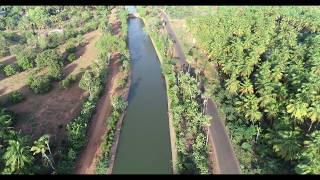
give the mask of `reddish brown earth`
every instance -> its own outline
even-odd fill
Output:
[[[26,84],[27,82],[27,77],[30,71],[25,71],[10,77],[0,80],[0,100],[5,101],[7,94],[14,90],[18,90],[26,96],[26,100],[20,103],[6,107],[18,114],[17,121],[15,125],[15,130],[20,130],[25,134],[30,134],[34,139],[44,134],[51,134],[51,143],[58,147],[65,136],[65,125],[79,114],[83,100],[88,95],[77,86],[80,78],[80,68],[86,69],[89,65],[93,63],[97,56],[95,48],[95,43],[98,38],[99,34],[96,30],[85,35],[85,37],[89,42],[85,47],[79,48],[77,53],[81,52],[83,56],[79,58],[65,67],[64,72],[66,75],[70,73],[78,75],[78,81],[73,84],[68,88],[64,90],[61,88],[58,82],[53,83],[52,91],[41,95],[34,95]]]
[[[13,55],[9,55],[11,56],[8,56],[0,58],[0,64],[2,64],[7,65],[12,64],[16,62],[16,57]]]
[[[107,92],[99,99],[96,112],[92,118],[88,133],[88,137],[89,141],[86,147],[82,153],[76,166],[76,174],[94,174],[95,167],[97,155],[102,150],[98,149],[102,142],[102,138],[106,131],[106,118],[110,115],[112,108],[111,101],[111,97],[113,96],[115,89],[115,76],[119,71],[119,65],[120,65],[118,57],[115,57],[111,60],[109,69],[110,69],[108,77],[106,81],[106,84],[104,92]]]
[[[88,138],[89,140],[87,146],[81,154],[77,163],[75,173],[80,174],[94,174],[95,172],[97,162],[99,157],[101,153],[101,147],[102,139],[107,131],[106,119],[110,116],[112,108],[111,102],[111,98],[123,92],[117,88],[116,82],[121,78],[123,74],[119,71],[120,63],[120,58],[119,53],[114,53],[112,58],[110,62],[109,70],[109,74],[106,82],[105,91],[104,89],[105,94],[100,98],[97,106],[97,110],[91,121],[91,124],[88,133]],[[120,23],[116,16],[116,9],[113,9],[111,14],[109,17],[109,21],[112,24],[113,34],[117,35],[120,31]]]

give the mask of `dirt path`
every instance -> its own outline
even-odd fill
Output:
[[[110,159],[107,171],[107,174],[111,174],[112,172],[116,156],[117,149],[119,142],[121,130],[123,120],[126,113],[126,109],[122,114],[117,123],[116,128],[114,139],[114,142],[111,149],[110,154]],[[129,91],[130,91],[131,77],[131,71],[129,72],[128,81],[126,87],[125,87],[115,93],[118,94],[114,96],[116,96],[120,95],[120,96],[124,97],[125,100],[128,101]],[[123,76],[124,74],[122,73],[118,73]],[[120,77],[119,79],[121,79]]]
[[[114,86],[114,78],[118,71],[119,63],[116,59],[112,59],[110,63],[110,71],[107,79],[106,80],[106,85],[104,90],[105,94],[99,99],[96,112],[93,117],[91,121],[90,127],[87,135],[89,140],[87,145],[85,149],[81,154],[79,161],[76,166],[76,174],[94,174],[95,165],[96,155],[99,147],[102,141],[102,137],[106,131],[106,119],[110,114],[112,109],[111,102],[111,98],[115,89]]]
[[[106,82],[105,91],[104,89],[105,94],[99,99],[96,112],[91,121],[90,127],[87,135],[89,140],[87,145],[85,149],[81,154],[77,163],[75,173],[78,174],[95,174],[95,171],[98,158],[101,153],[101,145],[104,135],[107,130],[106,120],[108,116],[110,116],[112,108],[111,99],[117,91],[116,80],[119,74],[120,60],[119,53],[114,53],[108,69],[110,70]],[[118,34],[120,26],[119,27],[119,22],[116,17],[114,9],[113,8],[112,13],[109,17],[109,20],[112,24],[113,34]]]
[[[217,167],[214,167],[218,172],[215,173],[224,174],[240,174],[240,168],[238,162],[236,158],[229,138],[227,134],[224,126],[219,115],[218,114],[216,106],[210,98],[207,103],[206,109],[206,113],[211,117],[211,125],[209,130],[210,140],[213,147],[213,151],[215,156],[216,162]],[[175,41],[174,46],[176,49],[181,64],[187,64],[186,59],[180,44],[171,26],[168,18],[166,14],[162,11],[161,16],[165,22],[166,29],[170,37]]]

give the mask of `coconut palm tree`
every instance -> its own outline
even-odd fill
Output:
[[[22,138],[18,138],[15,140],[9,140],[8,143],[9,146],[7,147],[3,156],[3,158],[5,161],[6,171],[12,173],[19,173],[23,171],[27,166],[32,164],[33,158],[31,154],[30,155],[29,147],[24,145],[24,139]]]
[[[43,136],[39,138],[39,139],[35,141],[33,146],[31,148],[31,153],[32,151],[34,156],[35,155],[41,153],[42,157],[43,158],[48,161],[51,167],[51,168],[55,170],[55,168],[54,168],[52,160],[47,156],[46,151],[48,150],[51,156],[51,152],[49,144],[49,135],[43,135]]]
[[[308,115],[311,121],[309,129],[309,132],[314,122],[319,122],[320,120],[320,104],[318,103],[319,104],[313,103],[311,107],[309,107],[308,111]]]
[[[254,93],[253,86],[249,78],[245,78],[244,82],[243,83],[242,82],[239,90],[241,92],[241,96],[243,94],[252,94]]]
[[[226,80],[226,84],[225,84],[228,91],[232,94],[236,94],[238,91],[240,87],[240,81],[235,78],[237,77],[233,76],[231,78]]]
[[[320,155],[319,157],[320,149],[320,131],[316,131],[312,133],[310,137],[310,140],[305,141],[304,144],[306,148],[303,151],[301,155],[301,160],[295,169],[297,173],[306,174],[319,174],[320,172]]]
[[[303,122],[303,118],[305,118],[308,114],[308,104],[299,100],[295,100],[291,99],[290,102],[286,107],[288,113],[292,115],[291,116],[295,118],[301,122]]]

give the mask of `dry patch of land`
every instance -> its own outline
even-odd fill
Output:
[[[88,133],[88,138],[89,140],[87,145],[80,157],[76,167],[76,173],[83,174],[95,174],[95,167],[97,156],[101,150],[99,148],[102,142],[102,138],[106,131],[106,118],[110,115],[112,108],[111,99],[114,95],[116,88],[116,84],[115,84],[117,77],[118,72],[119,74],[119,65],[120,67],[119,57],[114,56],[110,61],[108,78],[105,80],[106,85],[104,90],[105,94],[99,99],[96,112],[92,118]]]
[[[95,174],[96,165],[99,157],[102,152],[101,147],[102,141],[105,133],[108,133],[106,118],[110,116],[112,108],[111,102],[111,98],[120,95],[127,96],[128,88],[119,89],[117,85],[119,80],[125,76],[125,74],[119,70],[121,64],[120,59],[120,53],[113,53],[113,56],[110,61],[108,77],[106,81],[106,85],[104,90],[105,94],[99,99],[96,112],[91,121],[91,124],[88,133],[88,137],[89,141],[86,147],[82,153],[76,166],[76,174]],[[120,31],[120,23],[116,16],[116,9],[113,9],[109,17],[109,21],[112,25],[113,33],[114,35],[118,35]]]
[[[6,78],[0,81],[0,100],[6,98],[5,95],[15,90],[18,90],[26,96],[26,100],[18,104],[7,107],[10,110],[18,114],[17,120],[15,128],[22,131],[22,133],[32,135],[33,139],[45,134],[51,134],[51,143],[58,145],[65,136],[65,125],[78,115],[84,99],[88,94],[79,88],[78,85],[80,78],[79,76],[75,83],[65,90],[61,89],[58,82],[54,82],[52,90],[46,94],[38,95],[33,94],[29,89],[27,85],[27,76],[32,70],[28,70]],[[76,53],[79,57],[78,59],[64,67],[64,75],[70,74],[70,73],[81,76],[81,69],[86,69],[93,63],[97,56],[95,44],[100,34],[97,30],[84,35],[84,38],[89,42],[86,46],[78,48]]]

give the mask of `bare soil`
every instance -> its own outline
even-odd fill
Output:
[[[33,139],[37,138],[43,134],[47,134],[51,135],[51,143],[55,146],[59,146],[61,142],[65,137],[65,125],[79,114],[84,98],[89,95],[78,87],[78,83],[80,79],[80,69],[85,69],[95,61],[97,55],[95,47],[95,43],[99,36],[98,31],[94,31],[83,36],[90,42],[85,47],[79,48],[77,52],[78,54],[81,50],[82,56],[64,68],[64,74],[66,75],[70,73],[78,75],[77,81],[68,88],[64,90],[61,88],[58,82],[54,82],[51,91],[45,94],[37,95],[31,92],[27,85],[27,76],[32,70],[23,72],[7,78],[0,81],[0,100],[4,100],[6,97],[5,95],[15,90],[18,90],[26,96],[26,100],[17,104],[6,107],[19,115],[15,124],[15,130],[22,130],[22,133],[31,135]]]
[[[120,53],[114,53],[109,66],[109,74],[107,80],[106,79],[105,93],[100,99],[97,106],[97,110],[91,121],[91,124],[89,129],[88,136],[89,141],[86,147],[82,153],[77,163],[75,173],[80,174],[95,174],[96,165],[98,162],[98,158],[102,152],[101,145],[103,140],[104,134],[108,133],[107,124],[106,119],[110,116],[112,108],[111,102],[111,98],[115,96],[124,94],[128,92],[128,89],[121,89],[117,88],[117,82],[124,76],[123,72],[119,72],[120,62]],[[113,9],[111,14],[109,17],[109,21],[112,24],[113,34],[118,35],[120,31],[120,23],[116,16],[116,9]]]
[[[0,64],[2,64],[7,65],[12,64],[16,62],[16,57],[13,55],[9,55],[11,56],[8,56],[0,58]]]
[[[108,78],[106,79],[105,94],[99,99],[96,112],[92,118],[88,133],[88,137],[89,141],[86,147],[82,153],[76,166],[76,174],[95,174],[95,167],[97,159],[97,155],[101,152],[100,146],[102,142],[102,138],[106,130],[106,119],[110,114],[112,109],[111,100],[113,96],[115,89],[115,79],[116,75],[119,71],[119,58],[114,57],[110,62],[109,73]]]

